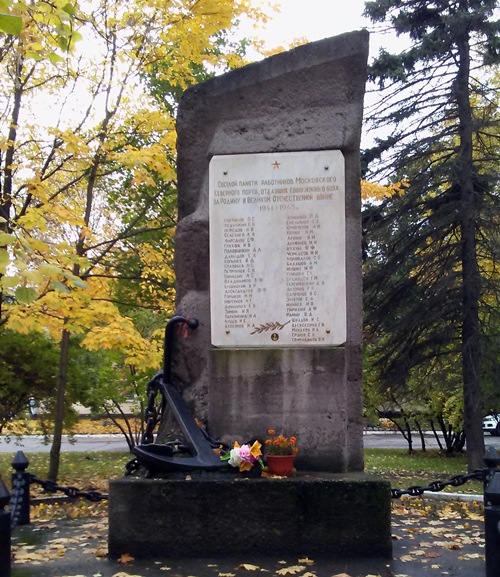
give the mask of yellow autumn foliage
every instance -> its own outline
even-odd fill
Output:
[[[394,195],[401,195],[409,185],[408,181],[404,180],[393,184],[386,185],[382,185],[368,181],[362,180],[361,183],[361,195],[364,200],[372,199],[373,200],[381,200],[384,198],[390,197]]]
[[[12,191],[9,222],[0,222],[0,287],[9,298],[3,303],[0,320],[9,328],[24,333],[37,330],[59,340],[63,331],[82,336],[82,345],[94,350],[111,349],[122,354],[125,362],[145,369],[158,366],[161,358],[162,335],[160,330],[145,336],[115,301],[118,289],[122,289],[119,266],[123,254],[132,260],[141,274],[133,290],[126,291],[127,298],[137,292],[138,303],[166,316],[172,313],[174,299],[171,238],[176,217],[174,208],[167,219],[154,203],[159,193],[175,195],[175,118],[166,108],[161,109],[143,87],[141,78],[159,62],[166,64],[155,72],[157,79],[183,88],[194,82],[194,71],[201,66],[213,71],[242,64],[242,56],[228,44],[227,50],[210,50],[217,35],[223,30],[231,30],[242,17],[264,24],[267,17],[263,8],[248,0],[143,0],[23,1],[6,3],[23,19],[23,29],[0,59],[0,70],[3,80],[0,95],[5,102],[16,102],[22,112],[19,123],[14,108],[6,108],[0,116],[0,147],[3,159],[10,155],[11,161],[2,177]],[[129,237],[150,227],[156,231],[157,242],[145,239],[130,248]],[[19,78],[12,77],[13,62],[29,61],[30,67],[18,68]]]

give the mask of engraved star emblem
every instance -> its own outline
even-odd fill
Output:
[[[280,167],[280,163],[277,161],[276,160],[273,164],[273,169],[279,169]]]

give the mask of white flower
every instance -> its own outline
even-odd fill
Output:
[[[231,448],[229,460],[228,461],[231,466],[235,467],[239,467],[241,463],[240,451],[240,447],[236,447],[232,449]]]

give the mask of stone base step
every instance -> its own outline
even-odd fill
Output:
[[[137,477],[125,477],[111,482],[109,493],[109,555],[115,558],[126,552],[136,558],[221,557],[240,554],[269,554],[326,555],[333,557],[391,556],[392,549],[390,515],[390,484],[375,477],[360,473],[335,474],[331,473],[297,473],[287,478],[243,478],[239,474],[202,473],[177,475],[166,478],[149,479]]]

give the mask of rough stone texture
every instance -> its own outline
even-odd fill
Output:
[[[346,418],[346,400],[344,383],[344,348],[329,349],[297,350],[292,349],[280,350],[275,349],[245,350],[243,354],[234,355],[234,351],[216,350],[212,353],[212,379],[224,386],[210,388],[210,423],[224,422],[227,431],[238,431],[239,441],[255,437],[264,438],[270,424],[278,423],[287,431],[297,432],[301,447],[296,459],[298,469],[322,471],[341,471],[345,468],[346,456],[346,445],[337,441],[343,437]],[[221,434],[221,441],[232,443],[230,435]],[[259,367],[259,376],[255,378],[255,367]],[[241,409],[228,411],[227,406]],[[307,451],[303,448],[307,441]]]
[[[137,558],[152,558],[222,556],[245,554],[283,554],[339,557],[390,556],[392,550],[390,526],[390,484],[356,472],[344,475],[324,474],[319,476],[301,474],[285,479],[244,479],[230,475],[227,479],[214,477],[177,480],[126,478],[111,482],[109,497],[109,555],[116,558],[125,552]]]
[[[199,318],[200,327],[190,339],[180,343],[175,373],[184,384],[185,398],[194,405],[196,416],[207,420],[212,436],[243,439],[263,434],[270,426],[298,436],[301,448],[299,466],[314,470],[328,470],[334,472],[358,471],[363,469],[361,360],[362,352],[362,307],[359,149],[368,48],[368,32],[359,31],[312,43],[234,71],[189,89],[182,98],[178,118],[178,160],[179,220],[176,237],[177,313]],[[213,155],[286,151],[308,151],[339,148],[345,156],[346,180],[347,343],[337,349],[303,349],[263,351],[233,350],[214,350],[210,343],[208,189],[209,161]]]

